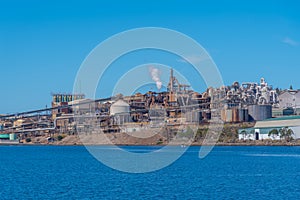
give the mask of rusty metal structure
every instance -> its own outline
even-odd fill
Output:
[[[168,126],[173,127],[192,124],[197,125],[205,124],[215,119],[221,119],[225,122],[230,123],[235,123],[246,122],[250,120],[263,120],[272,116],[272,107],[278,106],[278,93],[270,87],[262,77],[260,84],[254,83],[241,83],[235,82],[230,86],[223,86],[219,88],[209,88],[201,94],[191,90],[189,85],[180,83],[173,73],[173,69],[170,69],[170,75],[167,87],[167,91],[155,92],[150,91],[144,94],[140,93],[129,96],[120,96],[94,100],[86,99],[83,94],[52,94],[52,107],[38,110],[8,115],[0,116],[1,133],[33,134],[70,133],[74,134],[78,131],[93,131],[91,127],[98,127],[105,132],[119,132],[123,130],[132,130],[148,127],[159,127]]]

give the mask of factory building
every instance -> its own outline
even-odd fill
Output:
[[[300,90],[286,90],[282,92],[281,93],[279,96],[279,109],[284,110],[288,109],[293,110],[293,113],[291,114],[300,115]]]
[[[77,112],[80,112],[81,114],[85,113],[89,113],[94,112],[94,111],[96,108],[96,104],[93,100],[89,99],[79,99],[75,100],[68,102],[68,104],[71,108],[72,109],[68,111],[73,113]]]
[[[238,123],[242,122],[264,120],[272,117],[272,107],[276,106],[278,102],[278,96],[275,90],[262,78],[259,83],[241,83],[235,82],[230,86],[225,86],[218,88],[209,88],[203,93],[198,93],[189,89],[190,85],[181,84],[173,74],[173,69],[170,69],[170,76],[167,90],[159,93],[150,91],[144,94],[139,93],[129,96],[123,97],[121,94],[113,97],[111,102],[107,103],[89,103],[88,100],[84,99],[84,95],[75,95],[53,94],[52,106],[59,108],[53,110],[52,114],[53,120],[54,118],[74,112],[80,103],[80,112],[89,113],[96,111],[101,127],[106,127],[108,130],[116,126],[120,125],[124,126],[132,122],[137,123],[149,124],[151,126],[160,127],[165,124],[175,126],[182,123],[191,124],[201,124],[215,118],[221,118],[224,122],[231,123]]]
[[[67,94],[55,93],[50,94],[52,95],[52,103],[68,102],[69,102],[80,99],[84,99],[85,97],[85,95],[83,94]]]
[[[238,123],[252,121],[263,121],[270,118],[294,113],[291,102],[297,105],[300,100],[300,93],[297,91],[285,91],[278,96],[278,93],[262,78],[259,83],[244,83],[234,82],[232,85],[215,88],[210,87],[202,93],[191,90],[189,85],[180,83],[173,73],[173,69],[170,69],[170,76],[166,91],[158,92],[154,92],[150,91],[144,94],[139,93],[129,96],[116,95],[118,96],[104,99],[99,99],[95,101],[88,99],[82,94],[52,94],[52,102],[51,115],[47,115],[45,120],[38,117],[28,117],[28,119],[3,120],[3,125],[7,128],[14,127],[13,130],[24,129],[46,128],[50,131],[71,131],[75,126],[79,130],[91,130],[92,125],[96,125],[101,128],[104,132],[111,132],[120,131],[120,129],[127,130],[126,127],[132,127],[132,130],[138,127],[164,127],[162,126],[174,127],[182,125],[198,125],[207,123],[217,119],[221,119],[226,123]],[[74,114],[79,118],[73,120]]]
[[[17,139],[17,135],[13,133],[9,133],[11,134],[0,134],[0,144],[15,144],[19,143],[19,140]]]
[[[217,107],[221,108],[221,119],[225,122],[231,122],[236,123],[240,122],[255,121],[267,119],[272,117],[272,108],[277,107],[278,105],[278,95],[276,90],[273,90],[272,86],[268,85],[264,78],[261,78],[260,83],[251,83],[247,82],[240,85],[238,82],[234,82],[231,86],[224,86],[220,88],[215,89],[211,88],[208,89],[208,93],[212,100],[218,99],[219,102],[221,102]]]
[[[280,140],[284,138],[280,136],[280,129],[292,130],[293,134],[290,136],[294,139],[299,139],[300,137],[300,116],[289,116],[287,117],[275,118],[256,122],[255,126],[252,128],[245,129],[241,129],[237,132],[239,132],[239,139],[242,140],[263,140],[267,139],[276,140]],[[277,130],[277,134],[272,134],[272,130]]]
[[[9,133],[3,134],[4,133],[0,134],[0,144],[15,144],[19,143],[19,139],[18,141],[17,136],[15,133]],[[2,124],[0,124],[0,131],[2,132],[4,130],[5,126]]]
[[[81,112],[85,108],[85,114],[95,110],[101,125],[100,126],[108,129],[114,129],[115,126],[125,126],[131,122],[147,124],[153,127],[160,127],[164,125],[175,126],[183,123],[188,124],[200,124],[209,121],[214,118],[221,118],[224,122],[233,123],[237,123],[251,121],[255,121],[267,119],[272,117],[272,107],[276,106],[278,102],[278,97],[276,91],[262,78],[259,83],[241,83],[235,82],[230,86],[224,86],[220,88],[209,88],[202,94],[193,91],[189,89],[190,85],[181,84],[173,74],[173,69],[170,69],[170,76],[167,91],[157,93],[150,91],[144,94],[139,93],[129,96],[116,95],[110,103],[96,103],[93,105],[86,100],[83,95],[64,96],[59,94],[53,95],[53,105],[58,107],[57,113],[53,112],[53,117],[61,116],[59,114],[73,113],[79,103]],[[63,106],[67,103],[70,107],[65,107],[59,108],[59,106]]]
[[[300,108],[300,91],[298,90],[285,90],[287,91],[283,91],[279,96],[279,108]]]
[[[70,102],[83,99],[85,98],[85,95],[83,94],[69,94],[53,93],[52,96],[52,103],[51,101],[52,108],[58,108],[52,110],[52,119],[55,119],[57,116],[61,116],[61,114],[67,114],[71,113],[71,111],[69,105]]]
[[[299,111],[298,109],[294,110],[293,108],[289,107],[287,108],[272,108],[272,116],[273,118],[277,117],[288,116],[293,115],[297,114],[295,115],[300,115]]]

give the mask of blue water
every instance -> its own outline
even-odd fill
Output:
[[[190,147],[182,157],[170,166],[159,171],[143,174],[132,174],[116,171],[105,166],[91,156],[84,147],[78,146],[0,146],[0,199],[246,199],[300,199],[300,147],[217,147],[204,159],[198,159],[199,147]],[[151,151],[157,147],[143,147],[123,147],[138,151]]]

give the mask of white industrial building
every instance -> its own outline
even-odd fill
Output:
[[[89,99],[78,99],[76,100],[75,100],[68,102],[68,105],[72,105],[73,111],[76,112],[92,112],[90,111],[95,110],[95,102],[93,100]]]
[[[282,128],[288,127],[287,128],[292,130],[294,134],[293,133],[292,138],[296,139],[300,139],[300,116],[288,116],[290,117],[275,118],[262,121],[258,121],[253,128],[241,129],[239,131],[239,140],[265,140],[263,139],[281,140],[280,135],[274,136],[276,135],[269,135],[270,131],[274,130],[275,129],[279,131]]]
[[[300,108],[300,91],[298,90],[287,90],[283,92],[279,95],[279,108],[285,109],[286,108]]]

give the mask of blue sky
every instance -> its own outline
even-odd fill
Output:
[[[134,28],[152,26],[168,28],[179,31],[193,38],[207,50],[220,70],[225,84],[230,84],[234,81],[259,81],[259,77],[265,77],[267,81],[275,87],[286,88],[292,85],[296,88],[300,88],[300,81],[298,77],[300,70],[300,4],[296,1],[184,1],[169,0],[165,1],[113,1],[83,1],[79,2],[67,1],[12,1],[0,1],[0,57],[1,75],[0,79],[1,89],[0,113],[6,113],[24,111],[49,106],[51,101],[50,92],[71,92],[77,71],[88,53],[102,41],[119,32]],[[150,56],[145,54],[138,59],[152,61]]]

